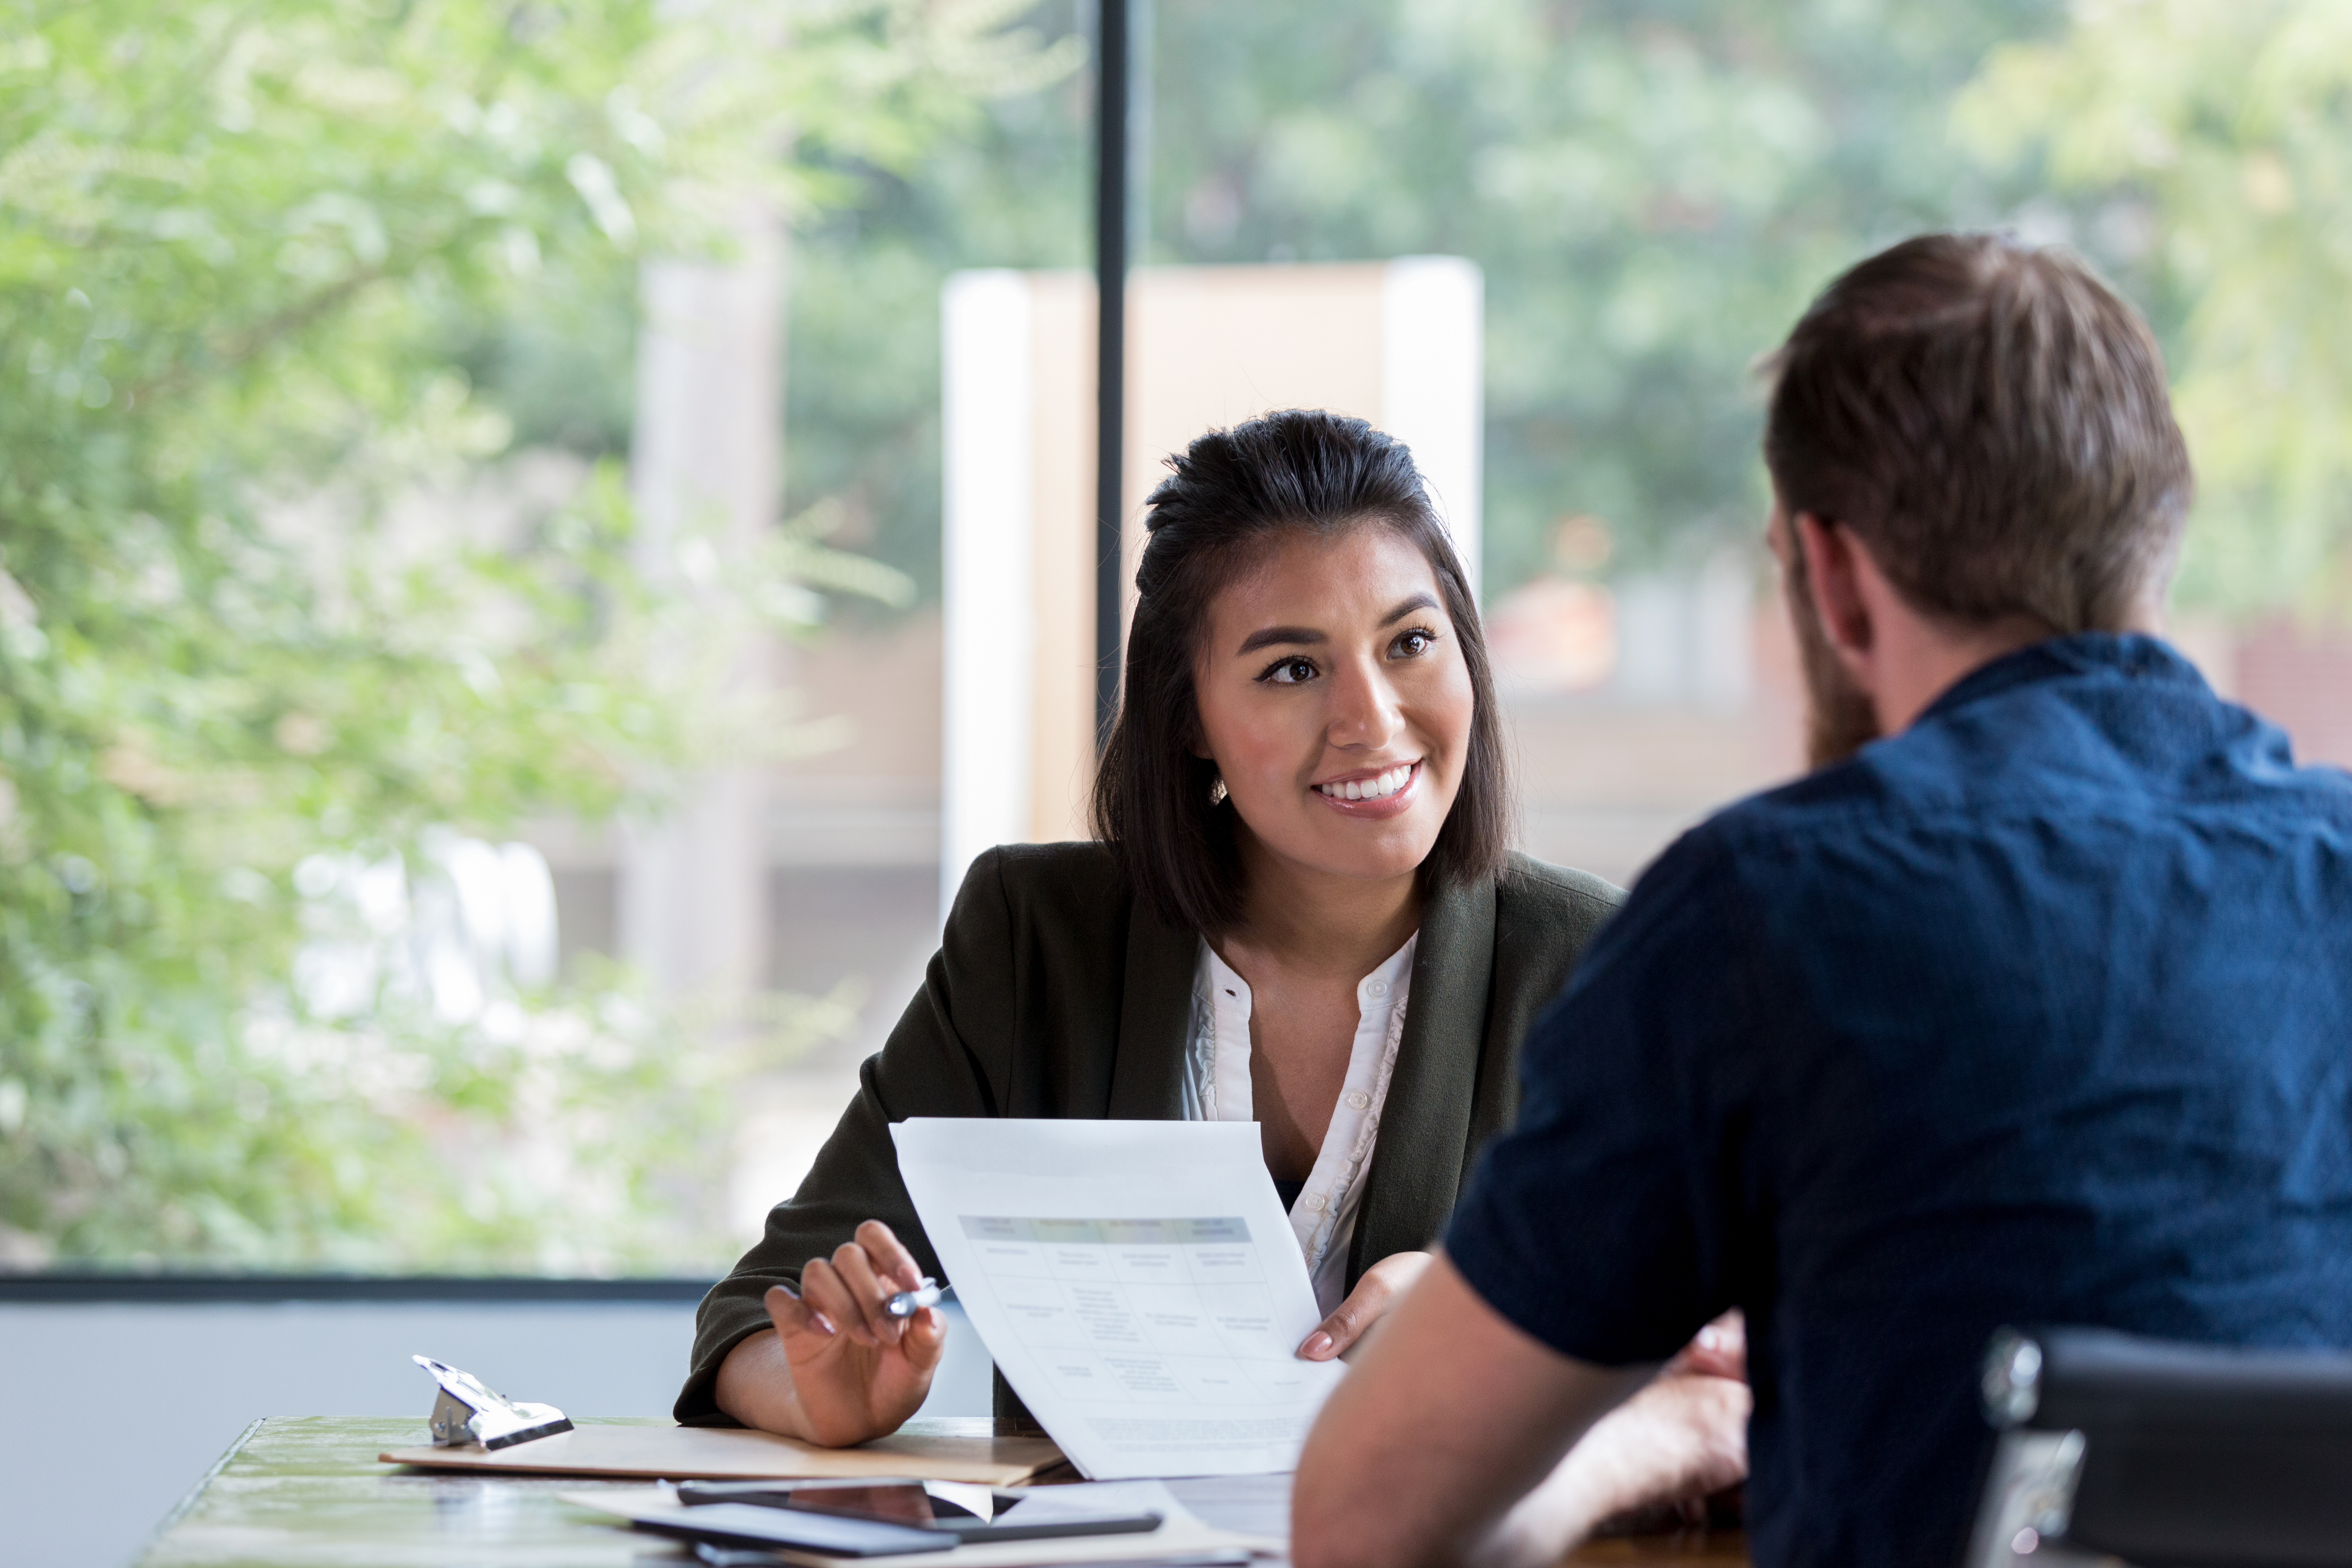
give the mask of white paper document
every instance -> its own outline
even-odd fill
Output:
[[[1340,1363],[1299,1361],[1295,1349],[1321,1320],[1298,1245],[1265,1168],[1255,1123],[916,1118],[893,1125],[901,1173],[956,1296],[1007,1381],[1080,1471],[1094,1479],[1276,1472],[1291,1469],[1316,1411],[1344,1373]]]

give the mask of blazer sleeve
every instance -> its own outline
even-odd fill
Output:
[[[880,1219],[907,1244],[927,1273],[940,1272],[936,1253],[922,1231],[898,1171],[889,1123],[913,1116],[972,1118],[1002,1114],[1013,1014],[1011,918],[998,849],[978,858],[961,888],[923,984],[877,1054],[860,1067],[860,1088],[795,1194],[771,1210],[762,1237],[699,1304],[689,1375],[673,1410],[677,1421],[688,1426],[736,1426],[714,1403],[718,1368],[738,1342],[770,1325],[763,1295],[775,1283],[797,1287],[803,1264],[849,1241],[863,1220]]]

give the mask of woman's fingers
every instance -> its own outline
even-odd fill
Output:
[[[827,1258],[811,1258],[803,1268],[798,1293],[779,1286],[768,1292],[767,1302],[772,1321],[787,1339],[813,1331],[828,1337],[839,1332],[860,1344],[879,1347],[901,1344],[913,1322],[889,1316],[886,1302],[901,1290],[919,1288],[922,1279],[917,1260],[885,1224],[871,1219],[859,1226],[856,1240],[843,1244]],[[945,1317],[930,1311],[931,1329],[919,1348],[918,1362],[935,1361],[945,1339]]]
[[[891,1317],[884,1308],[889,1298],[905,1287],[877,1273],[872,1259],[863,1247],[853,1241],[837,1248],[832,1258],[833,1268],[856,1302],[871,1343],[897,1344],[904,1327],[904,1320]]]
[[[894,1429],[920,1405],[943,1356],[948,1334],[945,1314],[929,1308],[906,1320],[889,1318],[884,1304],[899,1290],[919,1285],[920,1275],[912,1255],[879,1222],[868,1222],[856,1240],[803,1265],[798,1290],[772,1286],[762,1299],[786,1353],[793,1413],[789,1423],[779,1427],[830,1446],[850,1445]]]
[[[908,1320],[899,1347],[917,1373],[927,1374],[935,1369],[943,1354],[948,1336],[947,1320],[944,1313],[935,1306],[919,1310]]]
[[[853,1289],[831,1261],[812,1258],[803,1269],[800,1293],[804,1303],[827,1319],[835,1330],[866,1346],[877,1344]]]
[[[1300,1358],[1314,1361],[1327,1361],[1334,1358],[1355,1342],[1361,1333],[1355,1309],[1356,1294],[1351,1292],[1350,1297],[1306,1338],[1297,1352]]]
[[[857,1245],[864,1248],[877,1276],[897,1282],[891,1290],[919,1289],[923,1277],[919,1263],[887,1224],[871,1218],[859,1226],[854,1237]]]
[[[1424,1270],[1431,1256],[1423,1251],[1394,1254],[1369,1268],[1341,1304],[1302,1342],[1297,1352],[1302,1359],[1328,1362],[1349,1351]]]
[[[887,1302],[899,1291],[919,1289],[924,1278],[913,1255],[883,1222],[869,1219],[859,1226],[853,1240],[837,1247],[829,1258],[811,1259],[803,1270],[800,1293],[804,1307],[827,1318],[831,1331],[843,1332],[860,1344],[880,1347],[900,1344],[910,1321],[893,1317],[887,1311]],[[943,1342],[944,1318],[937,1318]]]
[[[763,1298],[765,1306],[779,1334],[788,1338],[802,1334],[814,1334],[829,1337],[835,1333],[835,1326],[826,1317],[784,1285],[779,1284],[770,1288]]]

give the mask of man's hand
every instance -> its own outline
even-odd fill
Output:
[[[1662,1377],[1682,1373],[1702,1373],[1745,1382],[1747,1375],[1747,1352],[1743,1313],[1736,1307],[1700,1330],[1694,1341],[1662,1368]]]
[[[1361,1341],[1363,1335],[1420,1277],[1432,1260],[1432,1255],[1422,1250],[1396,1253],[1370,1267],[1342,1303],[1302,1342],[1297,1353],[1303,1360],[1326,1361],[1345,1355]]]
[[[921,1405],[945,1349],[947,1320],[936,1308],[924,1309],[907,1320],[890,1318],[884,1306],[892,1294],[920,1287],[921,1274],[912,1256],[884,1223],[870,1219],[828,1259],[811,1259],[803,1271],[799,1294],[777,1285],[764,1298],[775,1332],[749,1336],[722,1363],[715,1393],[719,1408],[747,1425],[828,1446],[849,1446],[894,1431]]]
[[[1461,1560],[1468,1544],[1490,1534],[1518,1499],[1541,1484],[1584,1430],[1649,1380],[1650,1368],[1609,1369],[1569,1359],[1526,1334],[1486,1304],[1446,1260],[1439,1257],[1387,1317],[1321,1411],[1301,1457],[1293,1493],[1292,1561],[1299,1568],[1400,1568]]]
[[[1742,1380],[1685,1366],[1686,1351],[1634,1396],[1594,1424],[1548,1478],[1519,1501],[1468,1556],[1480,1568],[1530,1568],[1557,1562],[1565,1551],[1614,1519],[1670,1505],[1693,1503],[1746,1479],[1749,1391]]]

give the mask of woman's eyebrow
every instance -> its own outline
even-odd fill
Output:
[[[1236,657],[1244,656],[1265,647],[1280,644],[1320,645],[1329,641],[1326,634],[1313,628],[1291,626],[1276,626],[1260,629],[1249,635],[1238,647]],[[1433,595],[1423,592],[1413,595],[1391,609],[1379,624],[1385,626],[1421,610],[1439,608],[1439,602]]]
[[[1277,644],[1300,644],[1319,645],[1328,640],[1324,633],[1307,627],[1278,626],[1260,629],[1249,635],[1238,647],[1237,656],[1244,656],[1265,647]]]

